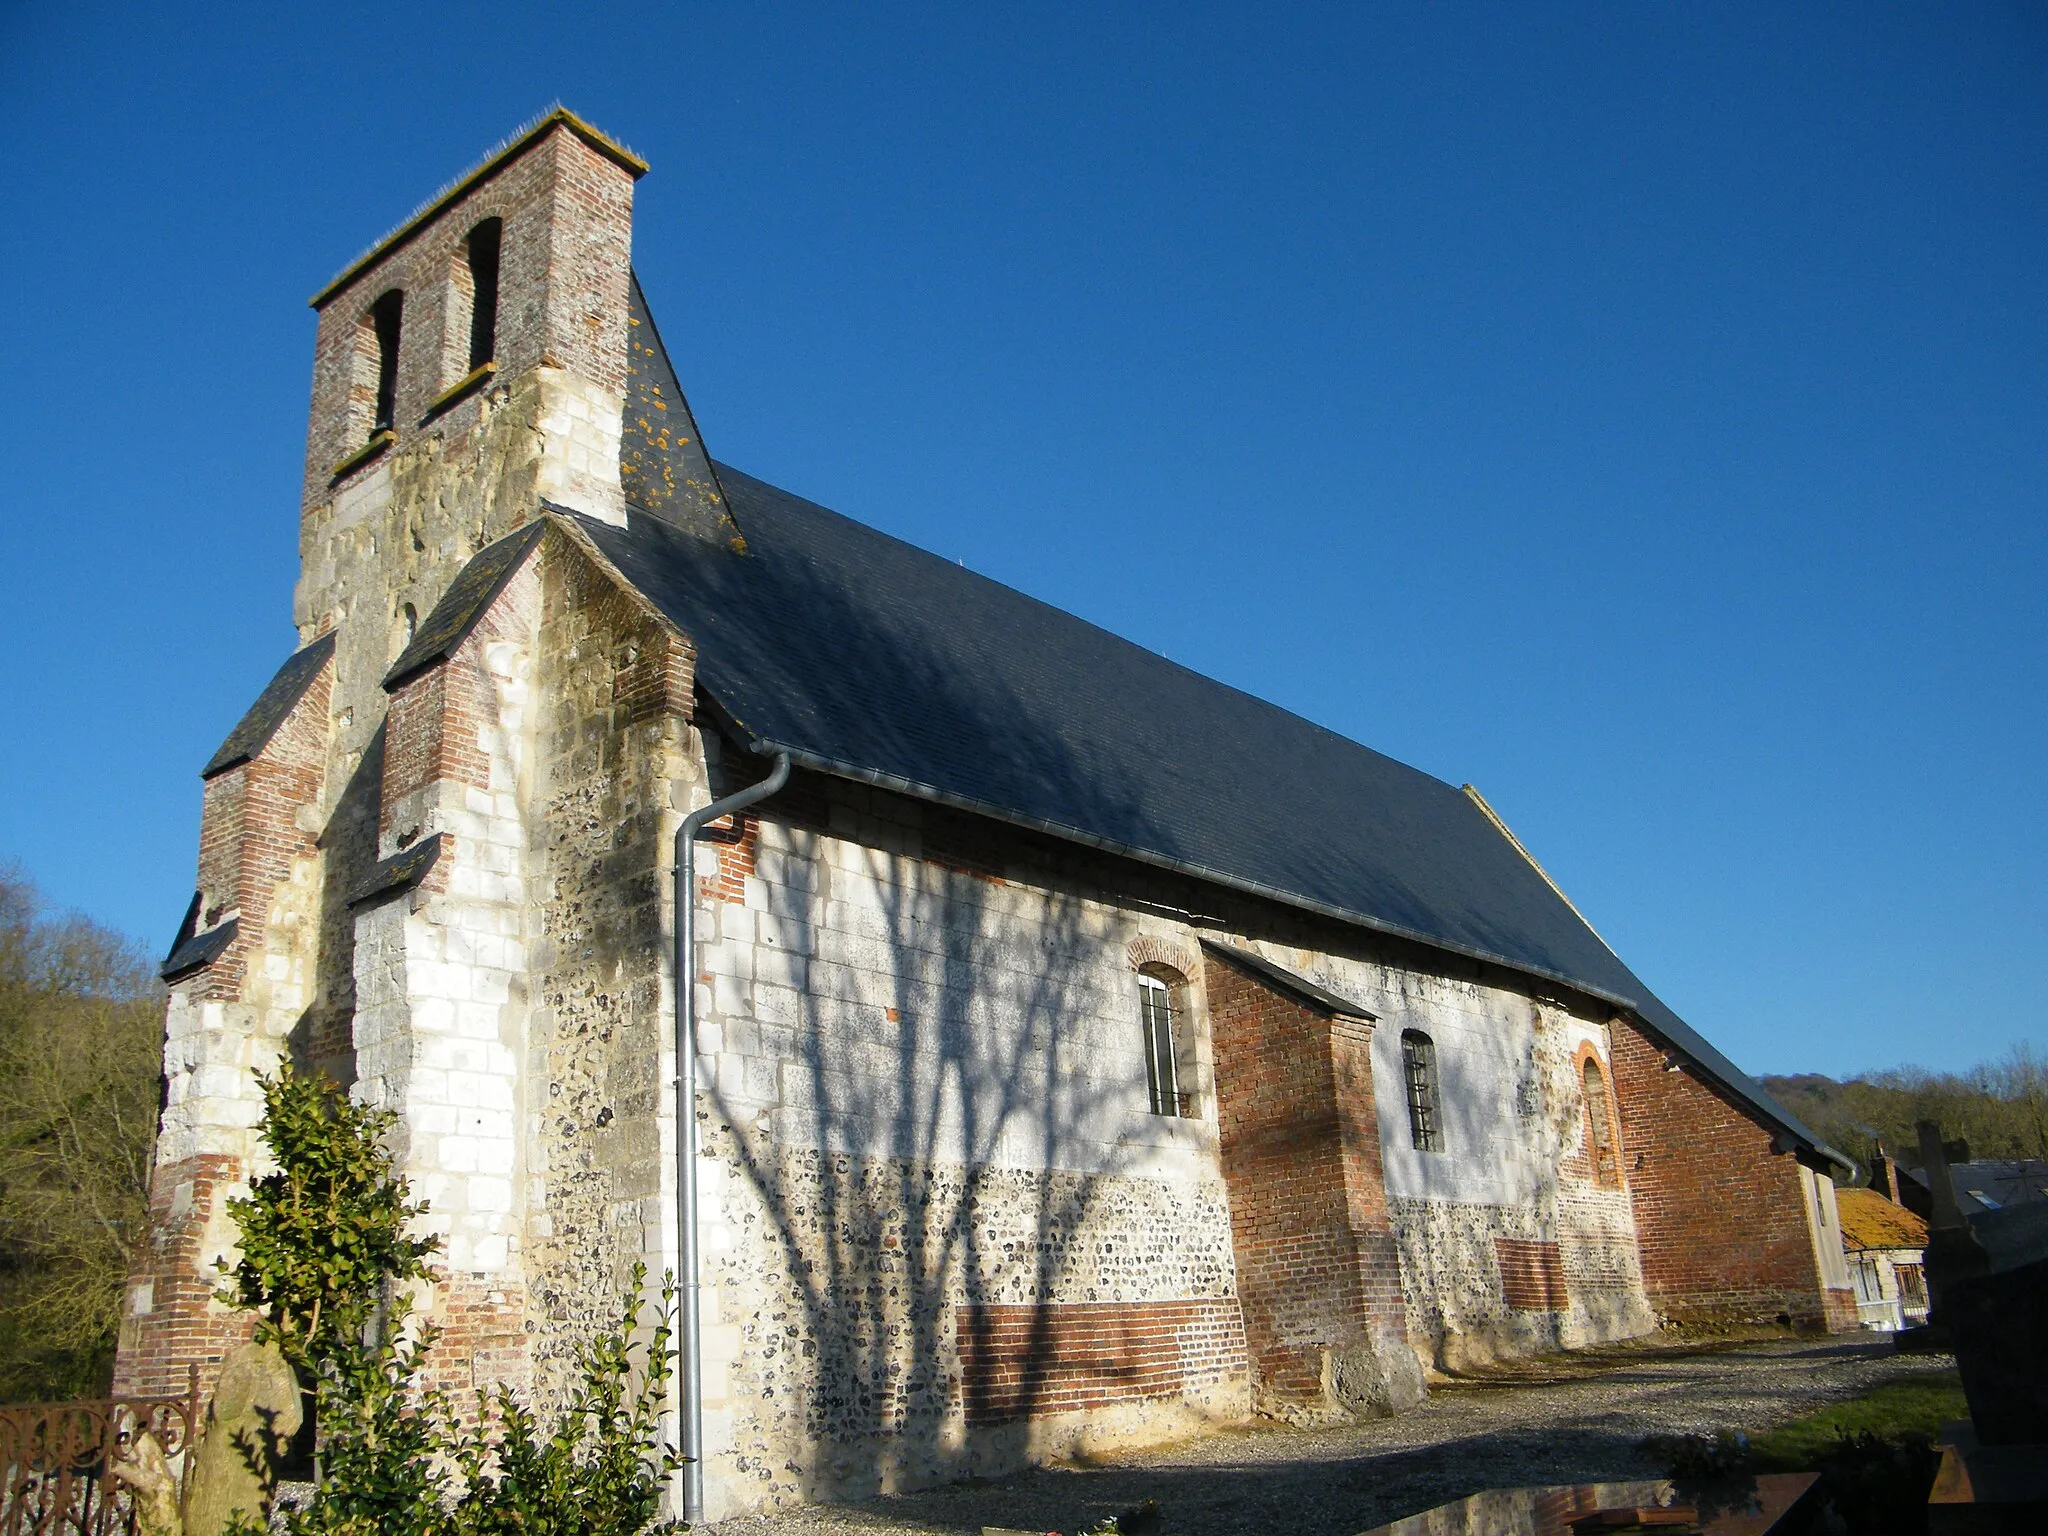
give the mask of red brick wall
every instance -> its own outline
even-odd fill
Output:
[[[130,1277],[130,1306],[125,1306],[112,1390],[115,1395],[171,1395],[186,1390],[190,1363],[200,1363],[202,1392],[210,1394],[224,1352],[253,1333],[253,1316],[211,1304],[221,1278],[209,1265],[204,1247],[208,1217],[243,1177],[238,1158],[204,1154],[153,1170],[150,1204],[150,1238],[137,1269]],[[137,1313],[132,1306],[136,1290],[148,1287],[149,1309]]]
[[[468,304],[455,302],[457,255],[472,228],[489,216],[503,219],[497,340],[498,378],[513,379],[540,365],[567,370],[622,397],[624,389],[634,174],[563,127],[556,127],[497,168],[319,304],[304,494],[307,509],[325,501],[333,467],[365,444],[369,413],[354,401],[359,325],[371,304],[394,287],[405,293],[394,426],[401,449],[423,432],[464,430],[477,419],[478,404],[426,421],[427,408],[455,378],[452,357],[467,361],[467,337],[450,337],[449,328],[466,332]]]
[[[732,903],[742,903],[745,898],[745,879],[755,871],[759,837],[759,822],[755,817],[743,812],[739,819],[740,834],[734,841],[726,841],[723,837],[705,840],[704,850],[697,855],[699,872],[710,864],[713,873],[698,875],[699,891],[707,898]],[[729,823],[720,830],[731,830]]]
[[[1370,1071],[1368,1026],[1332,1019],[1283,996],[1211,956],[1204,967],[1217,1085],[1221,1162],[1231,1210],[1239,1295],[1251,1360],[1259,1387],[1287,1399],[1320,1400],[1324,1351],[1364,1340],[1380,1329],[1406,1333],[1395,1242],[1387,1216]]]
[[[315,835],[299,824],[299,811],[320,799],[330,719],[332,664],[327,665],[253,759],[215,776],[204,785],[198,879],[203,899],[202,929],[233,908],[240,913],[236,942],[202,971],[179,982],[177,989],[196,999],[247,1000],[248,958],[264,954],[271,905],[296,859],[316,853]],[[138,1288],[148,1287],[148,1311],[124,1317],[116,1365],[116,1391],[150,1394],[183,1390],[190,1362],[200,1362],[202,1387],[209,1391],[224,1350],[249,1335],[251,1320],[211,1305],[219,1279],[201,1245],[219,1203],[243,1178],[239,1159],[221,1154],[202,1154],[152,1171],[149,1243],[130,1282],[131,1302]]]
[[[452,1279],[444,1272],[437,1277],[436,1337],[424,1360],[420,1379],[424,1385],[447,1392],[456,1410],[466,1415],[474,1410],[476,1392],[509,1386],[528,1403],[532,1379],[530,1348],[525,1328],[526,1296],[523,1287]]]
[[[206,781],[203,791],[197,890],[202,894],[201,931],[214,927],[229,910],[240,913],[236,943],[186,985],[195,997],[239,997],[248,955],[261,954],[270,906],[279,885],[289,877],[293,859],[315,853],[315,836],[297,824],[300,809],[318,801],[324,776],[332,675],[330,662],[307,688],[298,703],[255,757]]]
[[[1613,1090],[1621,1116],[1628,1185],[1633,1199],[1645,1286],[1652,1304],[1666,1316],[1697,1319],[1771,1318],[1783,1313],[1802,1326],[1825,1325],[1824,1301],[1795,1160],[1773,1150],[1773,1134],[1688,1071],[1665,1071],[1665,1050],[1626,1021],[1612,1027]]]
[[[1494,1242],[1504,1301],[1510,1309],[1545,1312],[1566,1310],[1570,1305],[1559,1245],[1554,1241],[1536,1241],[1495,1237]]]
[[[1237,1306],[1228,1300],[1179,1300],[1141,1303],[997,1304],[956,1308],[956,1326],[967,1422],[979,1425],[1101,1407],[1116,1402],[1179,1397],[1186,1389],[1203,1387],[1245,1367],[1245,1339]]]
[[[479,673],[472,636],[452,657],[407,681],[391,695],[387,718],[381,801],[388,817],[404,796],[443,780],[483,788],[489,784],[489,760],[480,742],[480,732],[497,711],[487,681]],[[382,835],[392,838],[408,829],[386,824]]]

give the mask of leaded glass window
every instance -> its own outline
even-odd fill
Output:
[[[1138,977],[1142,1025],[1144,1034],[1151,1112],[1160,1115],[1181,1115],[1186,1113],[1186,1104],[1179,1081],[1177,1023],[1172,987],[1159,978],[1141,973]]]
[[[1412,1144],[1418,1150],[1437,1152],[1443,1150],[1440,1098],[1436,1057],[1433,1041],[1421,1031],[1407,1030],[1401,1036],[1402,1060]]]

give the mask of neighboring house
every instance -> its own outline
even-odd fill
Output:
[[[1173,1436],[1255,1411],[1310,1421],[1415,1402],[1422,1369],[1642,1334],[1662,1316],[1855,1325],[1826,1147],[1654,995],[1594,933],[1482,799],[707,457],[629,262],[638,159],[564,111],[534,125],[362,257],[319,295],[293,653],[204,770],[198,889],[167,964],[166,1103],[152,1193],[155,1242],[131,1287],[117,1375],[123,1392],[176,1386],[248,1328],[213,1295],[234,1231],[224,1204],[259,1160],[257,1075],[289,1053],[399,1115],[398,1157],[444,1240],[430,1376],[451,1388],[503,1382],[559,1402],[578,1342],[611,1316],[632,1263],[678,1267],[671,848],[681,815],[791,762],[789,783],[702,852],[687,977],[699,1022],[698,1161],[711,1512],[1013,1469],[1028,1457]]]
[[[1927,1321],[1928,1303],[1924,1266],[1927,1225],[1923,1219],[1874,1188],[1842,1188],[1836,1192],[1845,1252],[1856,1295],[1858,1317],[1863,1327],[1891,1332]]]
[[[2048,1200],[2048,1160],[1973,1160],[1950,1163],[1950,1178],[1960,1212],[1967,1218],[1997,1210]],[[1924,1219],[1932,1219],[1932,1202],[1924,1169],[1899,1169],[1901,1201]]]

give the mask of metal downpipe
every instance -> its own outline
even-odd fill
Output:
[[[697,1072],[696,1025],[694,1005],[695,845],[704,827],[778,792],[788,780],[792,763],[787,752],[778,754],[768,778],[688,814],[676,834],[674,856],[675,943],[673,974],[676,1032],[677,1204],[680,1323],[676,1337],[675,1375],[680,1396],[679,1450],[684,1457],[682,1518],[694,1526],[703,1521],[703,1462],[701,1341],[698,1225],[697,1132],[694,1107]]]

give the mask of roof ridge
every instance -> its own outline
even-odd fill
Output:
[[[1618,961],[1620,956],[1591,923],[1556,881],[1533,855],[1474,785],[1468,782],[1461,786],[1461,792],[1471,800],[1494,827],[1528,863],[1558,897]]]
[[[737,476],[771,493],[789,499],[950,570],[958,570],[972,579],[995,587],[1071,623],[1082,625],[1114,642],[1164,664],[1208,687],[1220,688],[1307,726],[1345,749],[1363,751],[1419,777],[1454,797],[1460,790],[1450,782],[1347,735],[1300,712],[1230,682],[1201,671],[1078,613],[1071,611],[991,575],[950,560],[908,540],[778,486],[727,462],[714,460],[714,468],[725,475]]]
[[[556,126],[563,127],[637,178],[649,170],[648,162],[558,101],[496,143],[475,165],[443,185],[388,232],[373,242],[308,301],[316,309],[387,253],[410,240],[431,217],[478,184],[486,181]]]

